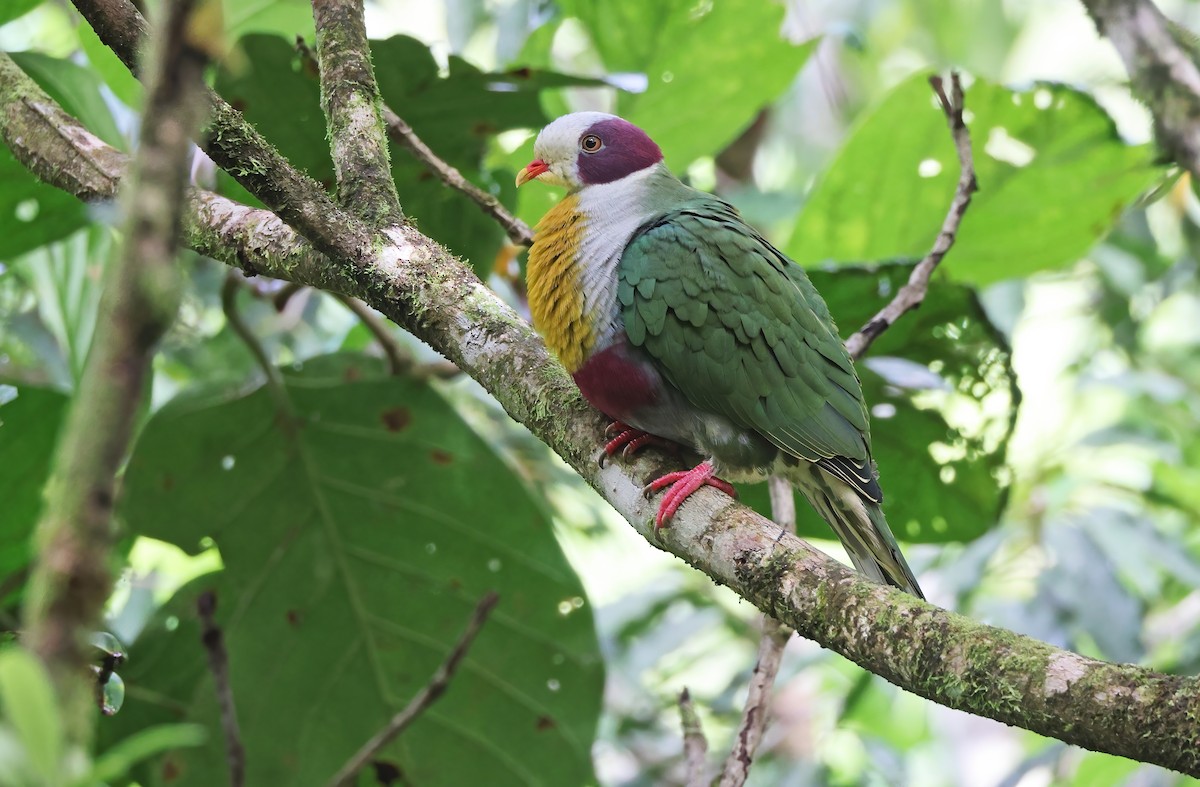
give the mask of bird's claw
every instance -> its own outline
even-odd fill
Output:
[[[737,499],[737,492],[730,483],[716,476],[712,464],[706,461],[688,471],[673,471],[660,477],[643,487],[643,495],[648,499],[655,493],[667,488],[655,518],[655,532],[662,528],[669,526],[670,521],[684,501],[703,486],[712,486],[732,498]]]
[[[619,452],[622,458],[628,459],[647,445],[658,445],[664,447],[669,447],[673,445],[670,441],[626,424],[620,421],[614,421],[605,429],[605,437],[609,438],[599,459],[599,467],[605,467],[608,458],[614,456]]]

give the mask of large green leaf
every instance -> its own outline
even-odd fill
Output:
[[[622,93],[618,101],[618,113],[645,130],[663,149],[668,165],[678,172],[700,156],[717,154],[754,120],[756,113],[778,98],[789,86],[815,47],[815,40],[796,46],[779,36],[785,9],[780,3],[758,2],[671,0],[654,4],[635,0],[573,0],[564,4],[564,11],[582,20],[610,72],[633,71],[645,73],[649,85],[642,94]]]
[[[972,289],[940,277],[932,285],[921,309],[906,315],[876,341],[866,359],[857,364],[872,417],[873,449],[885,495],[884,510],[898,538],[916,542],[941,542],[973,539],[996,525],[1005,500],[1008,480],[1004,456],[1019,393],[1009,361],[1009,348],[990,323]],[[810,271],[810,277],[822,293],[844,335],[848,335],[868,321],[908,279],[910,266],[891,265],[876,269],[856,268]],[[802,499],[798,504],[800,533],[828,538],[832,533]],[[764,513],[769,512],[765,489],[748,489],[746,500]]]
[[[1121,140],[1111,119],[1090,96],[1065,86],[1047,84],[1019,92],[976,79],[966,95],[979,187],[946,265],[954,277],[975,283],[988,283],[1072,263],[1088,251],[1138,195],[1162,176],[1149,145],[1129,146]],[[943,114],[934,102],[926,75],[917,75],[895,88],[876,109],[866,114],[814,189],[784,250],[803,266],[830,259],[839,262],[920,257],[928,251],[940,229],[958,180],[958,163]]]
[[[144,91],[141,83],[129,70],[112,49],[103,43],[90,25],[85,21],[81,21],[77,28],[80,45],[95,71],[105,82],[117,98],[134,110],[141,111]]]
[[[70,194],[43,183],[30,173],[12,154],[6,145],[0,142],[0,207],[0,223],[5,229],[0,235],[0,261],[8,261],[26,252],[69,235],[88,221],[86,206]]]
[[[63,727],[63,720],[59,714],[53,686],[44,666],[34,655],[20,647],[5,647],[0,653],[0,720],[13,729],[20,744],[18,751],[26,758],[31,771],[39,777],[33,784],[60,784],[63,773],[63,753],[67,749]]]
[[[224,14],[225,34],[229,40],[236,40],[246,34],[254,32],[278,34],[293,41],[298,36],[303,37],[312,45],[315,34],[311,4],[305,0],[222,0]]]
[[[21,385],[15,388],[16,396],[5,402],[13,388],[4,385],[0,393],[0,456],[5,457],[0,463],[0,547],[0,579],[25,565],[29,558],[29,540],[41,508],[42,492],[49,474],[60,425],[69,400],[63,393],[48,389]]]
[[[482,164],[489,140],[498,132],[516,128],[539,127],[547,121],[537,100],[541,90],[596,82],[538,70],[521,68],[499,73],[485,73],[459,58],[451,57],[449,73],[443,77],[429,48],[414,38],[399,36],[371,43],[382,96],[438,154],[483,188],[511,199],[514,172],[484,170]],[[315,74],[299,61],[292,45],[279,37],[250,34],[240,41],[247,63],[235,73],[220,72],[216,89],[247,116],[289,160],[329,187],[335,182]],[[506,240],[498,225],[459,193],[446,186],[403,149],[392,146],[393,174],[405,212],[416,219],[421,230],[472,262],[478,272],[486,273]],[[226,182],[222,189],[238,199],[245,195]]]
[[[169,541],[193,552],[210,536],[221,551],[225,571],[194,583],[188,592],[216,588],[248,759],[248,784],[320,784],[422,687],[458,637],[475,602],[491,589],[502,599],[446,695],[380,756],[417,785],[581,784],[591,779],[590,749],[600,705],[604,671],[583,589],[557,545],[549,519],[517,477],[433,390],[421,382],[380,376],[377,361],[357,356],[335,356],[311,362],[285,380],[295,419],[284,417],[266,388],[238,397],[169,404],[147,424],[127,471],[122,517],[134,533]],[[131,694],[114,727],[187,717],[214,725],[215,713],[190,612],[176,605],[177,634],[153,625],[146,644],[134,643],[125,677]],[[209,785],[223,782],[223,759],[211,749],[173,752],[164,766],[174,785]]]
[[[40,4],[42,0],[6,0],[5,4],[0,10],[0,25],[5,24],[24,15]]]

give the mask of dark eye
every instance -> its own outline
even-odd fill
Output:
[[[583,151],[589,153],[594,153],[600,150],[603,146],[602,140],[596,135],[592,134],[588,134],[581,139],[580,146]]]

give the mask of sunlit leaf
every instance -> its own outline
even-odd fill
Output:
[[[1060,85],[1045,84],[1026,91],[1016,91],[978,79],[968,87],[966,99],[979,187],[945,267],[953,277],[979,285],[1073,263],[1103,237],[1136,197],[1162,177],[1149,146],[1129,146],[1121,140],[1110,117],[1085,93]],[[828,260],[847,262],[924,256],[939,233],[958,179],[959,166],[943,113],[936,105],[925,74],[901,83],[876,107],[863,116],[826,173],[818,181],[784,250],[805,266]]]
[[[30,763],[46,784],[58,784],[62,765],[62,757],[65,747],[63,726],[53,688],[43,666],[33,655],[19,647],[7,647],[0,651],[0,709],[3,713],[2,718],[17,732]]]
[[[798,46],[780,37],[785,7],[771,2],[744,3],[727,0],[699,3],[688,0],[649,3],[638,0],[575,0],[564,4],[565,12],[582,20],[609,70],[644,73],[647,86],[645,92],[620,94],[617,112],[645,130],[663,149],[668,165],[679,172],[701,155],[716,155],[755,119],[756,114],[784,93],[815,48],[815,39]]]

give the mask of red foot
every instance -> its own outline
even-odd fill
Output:
[[[604,445],[604,451],[600,461],[602,467],[607,458],[616,455],[619,450],[622,457],[628,458],[647,445],[657,445],[661,447],[674,447],[672,443],[665,439],[630,426],[620,421],[614,421],[606,430],[606,436],[612,438]]]
[[[732,497],[737,498],[736,491],[730,483],[715,476],[715,470],[710,462],[706,461],[687,471],[677,471],[669,473],[655,480],[645,487],[646,496],[670,486],[659,507],[655,522],[656,530],[667,526],[678,509],[689,496],[705,485],[711,486]]]

